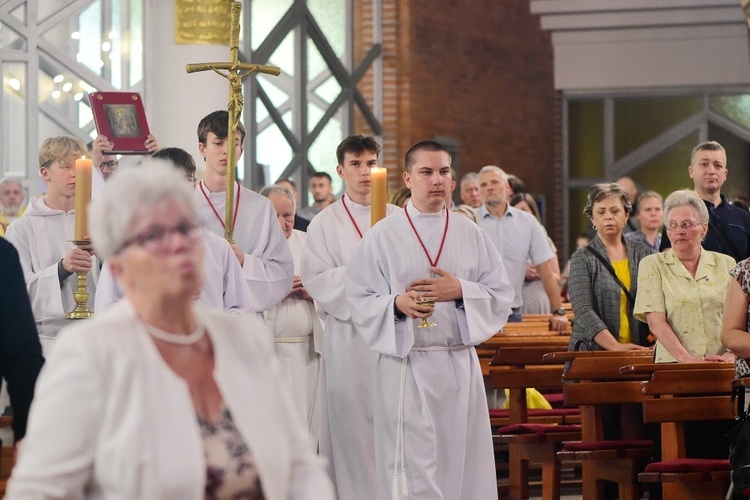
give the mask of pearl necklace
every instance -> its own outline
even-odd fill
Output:
[[[198,320],[196,330],[186,335],[170,333],[160,329],[142,320],[147,332],[152,336],[158,339],[168,343],[182,345],[190,345],[196,343],[205,335],[206,331],[205,328]]]

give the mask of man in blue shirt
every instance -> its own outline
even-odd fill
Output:
[[[694,183],[695,192],[704,200],[709,212],[709,229],[702,245],[706,250],[719,252],[731,256],[738,262],[750,256],[750,212],[730,205],[721,193],[721,189],[727,178],[727,162],[725,149],[716,141],[708,141],[697,145],[693,150],[691,156],[691,163],[688,169],[690,176]],[[664,231],[660,251],[669,248],[671,244]]]

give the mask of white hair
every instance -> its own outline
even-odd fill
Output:
[[[494,172],[500,174],[501,178],[504,182],[507,182],[508,178],[507,174],[503,171],[500,167],[492,165],[486,165],[479,171],[478,176],[480,178],[487,173]]]
[[[296,213],[296,200],[291,190],[286,187],[277,185],[269,185],[262,188],[259,192],[259,194],[269,199],[271,194],[278,194],[286,196],[290,199],[293,205],[294,210]]]
[[[15,177],[3,177],[0,181],[0,189],[2,189],[4,185],[11,182],[16,183],[22,187],[23,187],[23,183],[21,178]]]
[[[127,237],[128,230],[137,218],[152,211],[157,205],[168,199],[174,199],[187,208],[193,218],[197,218],[197,212],[192,191],[182,172],[177,170],[171,163],[161,160],[148,160],[139,168],[131,168],[118,173],[109,180],[88,207],[89,229],[93,245],[99,258],[105,260],[120,250]]]
[[[668,226],[668,220],[670,212],[675,208],[686,206],[693,208],[697,215],[700,223],[705,224],[709,223],[709,214],[704,201],[693,191],[688,189],[676,191],[669,195],[664,202],[664,224]]]

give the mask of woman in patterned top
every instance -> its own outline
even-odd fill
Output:
[[[724,307],[721,335],[722,344],[737,356],[737,366],[738,376],[750,376],[750,369],[746,358],[750,358],[750,315],[750,259],[745,259],[737,264],[729,273],[733,279],[729,281]]]
[[[656,345],[655,362],[734,361],[734,356],[726,351],[720,340],[723,307],[730,271],[735,265],[734,259],[726,255],[702,249],[701,243],[707,232],[709,216],[705,203],[691,190],[681,190],[673,193],[666,199],[664,209],[664,220],[671,246],[667,251],[644,258],[641,263],[638,278],[638,295],[636,299],[635,317],[647,322],[657,341]]]
[[[258,319],[195,306],[202,282],[203,247],[191,191],[182,174],[167,165],[151,165],[118,173],[90,205],[91,236],[98,256],[107,260],[127,297],[103,314],[65,329],[37,384],[26,438],[10,481],[7,498],[98,498],[188,500],[237,498],[275,500],[333,498],[332,487],[285,389],[270,333]]]

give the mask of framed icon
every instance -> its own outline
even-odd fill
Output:
[[[134,92],[94,92],[89,94],[89,100],[93,114],[95,124],[98,134],[106,136],[110,142],[114,143],[113,151],[104,151],[105,154],[140,155],[150,154],[144,145],[150,132],[146,118],[141,96]]]

